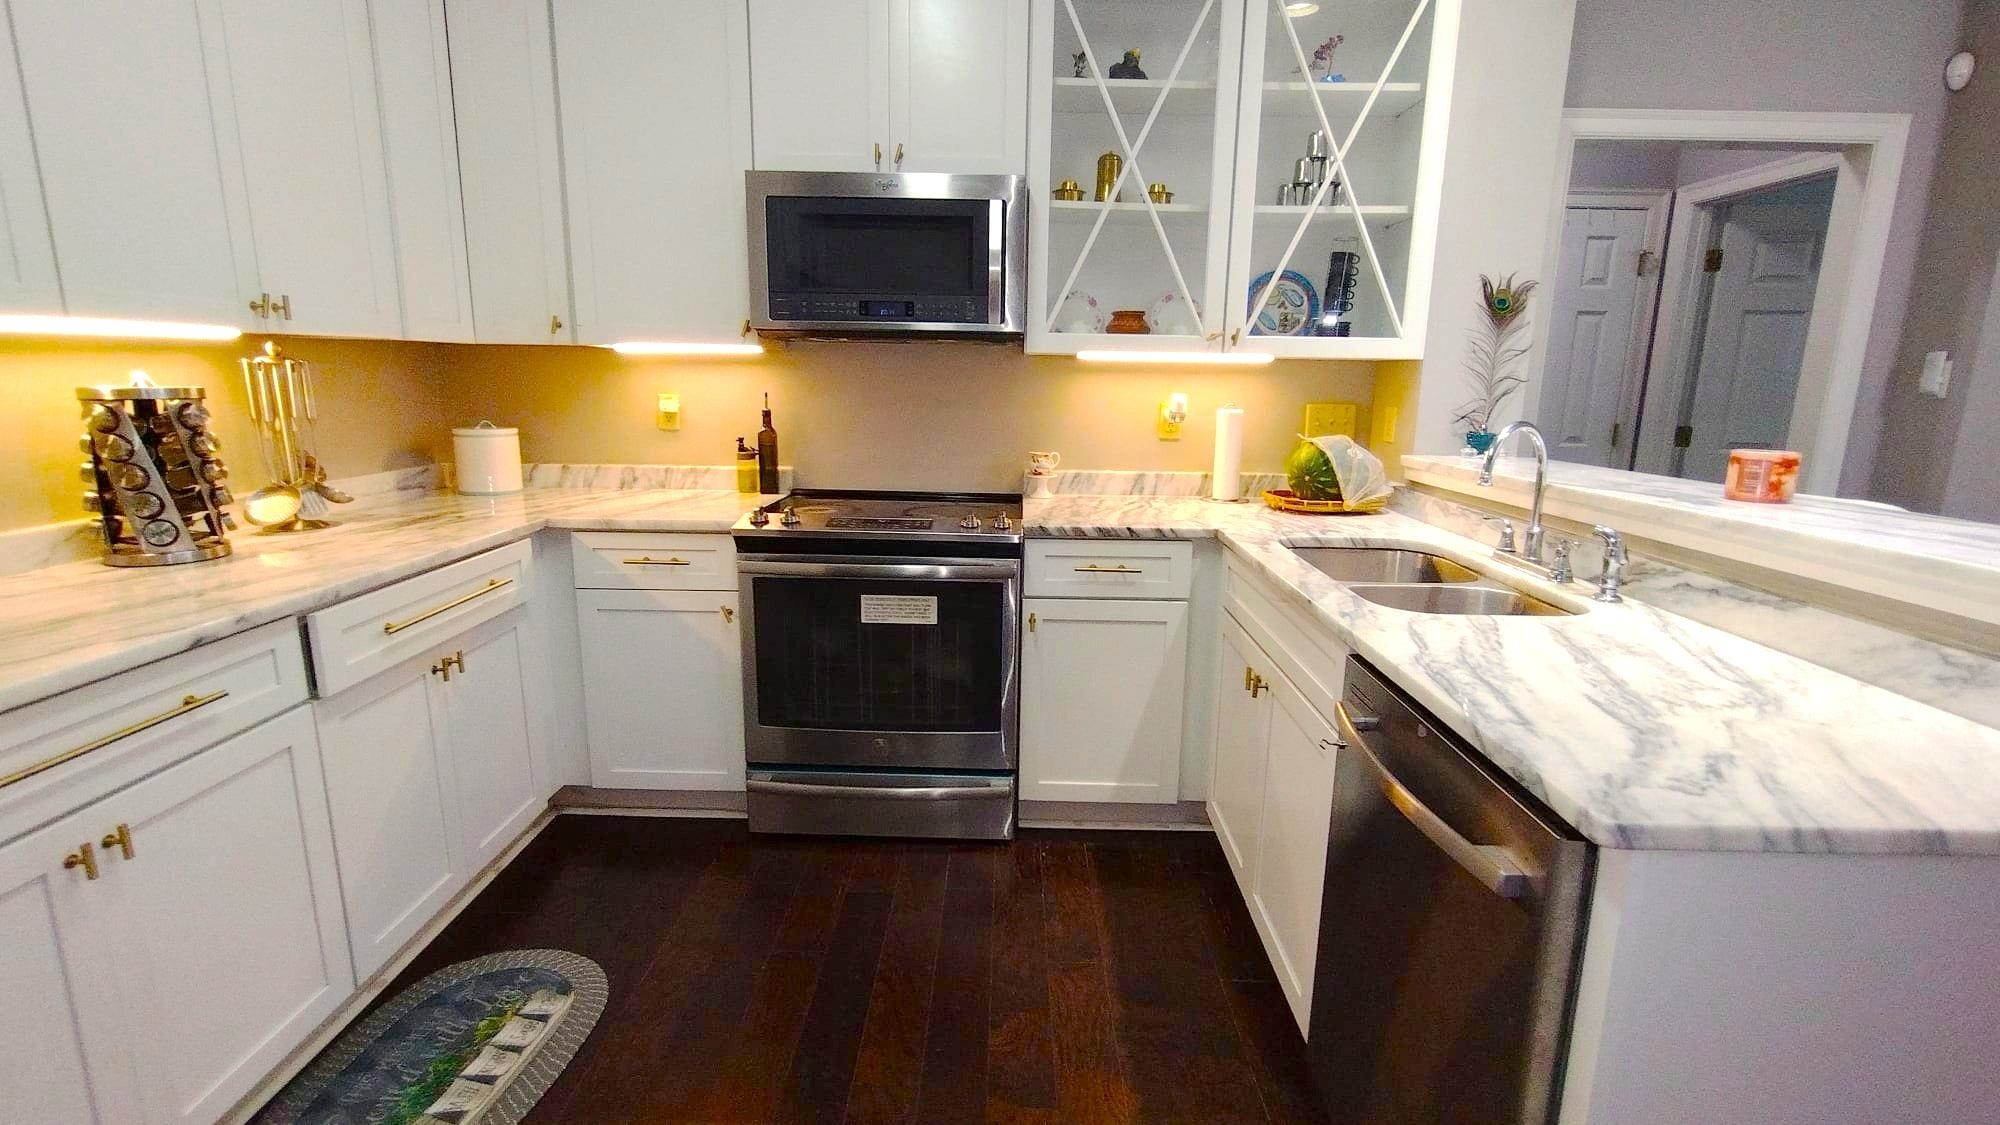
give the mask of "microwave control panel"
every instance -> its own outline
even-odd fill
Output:
[[[769,296],[770,318],[775,321],[865,322],[869,321],[960,324],[985,322],[987,317],[981,300],[970,297],[834,296],[774,293]]]

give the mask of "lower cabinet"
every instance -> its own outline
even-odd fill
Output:
[[[0,848],[0,990],[11,1009],[0,1030],[0,1117],[26,1122],[211,1122],[219,1117],[351,994],[354,982],[343,935],[333,843],[311,714],[300,706]]]
[[[741,790],[744,785],[744,737],[740,646],[736,591],[632,590],[581,589],[576,592],[592,779],[596,787],[697,790]]]
[[[545,801],[539,774],[529,670],[533,660],[526,610],[517,609],[483,623],[357,685],[315,704],[355,970],[362,981],[377,971],[536,816]]]
[[[1178,800],[1182,749],[1188,606],[1182,601],[1026,598],[1022,654],[1020,778],[1022,799],[1089,802],[1173,803]]]
[[[1315,966],[1338,740],[1333,728],[1235,618],[1225,612],[1219,649],[1216,745],[1208,813],[1301,1033],[1307,1032]]]

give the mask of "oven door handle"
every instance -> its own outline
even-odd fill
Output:
[[[809,783],[769,780],[753,776],[746,780],[747,790],[777,795],[927,801],[994,799],[1011,799],[1014,793],[1010,784],[993,784],[962,786],[883,787]]]
[[[880,562],[807,562],[748,559],[739,556],[737,568],[738,574],[843,579],[887,579],[911,581],[1004,581],[1019,578],[1019,564],[1011,560],[994,562],[966,561],[935,562],[911,559],[906,560],[886,559]]]
[[[1468,873],[1495,894],[1506,899],[1518,899],[1526,895],[1530,878],[1508,849],[1493,845],[1477,845],[1466,839],[1408,789],[1367,746],[1359,727],[1373,725],[1368,719],[1357,722],[1344,701],[1336,702],[1336,718],[1347,747],[1359,752],[1359,757],[1370,767],[1384,796],[1410,824]]]

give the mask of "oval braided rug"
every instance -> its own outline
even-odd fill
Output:
[[[554,1081],[594,1027],[608,998],[605,974],[594,961],[562,950],[534,949],[496,953],[442,968],[413,984],[359,1023],[349,1027],[252,1119],[255,1125],[516,1125]],[[450,1108],[451,1094],[472,1105],[471,1110]]]

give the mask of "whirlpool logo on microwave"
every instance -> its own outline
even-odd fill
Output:
[[[897,179],[890,177],[883,177],[875,180],[874,183],[878,190],[889,191],[896,189],[898,185]]]

